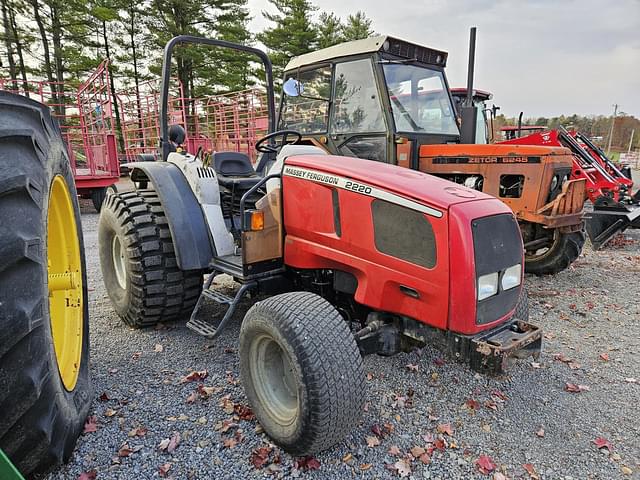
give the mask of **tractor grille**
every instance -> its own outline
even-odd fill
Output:
[[[517,222],[512,214],[501,214],[473,220],[472,225],[476,274],[476,281],[481,276],[499,271],[498,293],[477,303],[476,314],[476,324],[484,324],[492,322],[505,315],[514,308],[517,302],[520,288],[516,287],[503,292],[500,285],[502,274],[506,268],[523,262],[522,238]]]

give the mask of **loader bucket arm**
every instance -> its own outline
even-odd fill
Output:
[[[613,162],[609,159],[601,148],[596,145],[586,136],[579,132],[576,132],[576,138],[581,141],[598,156],[603,163],[614,172],[620,178],[626,178],[625,176]]]
[[[251,54],[258,57],[265,68],[268,110],[268,133],[273,133],[275,126],[275,100],[274,93],[272,64],[267,54],[259,49],[221,40],[200,37],[187,35],[181,35],[173,38],[167,43],[164,50],[162,72],[161,87],[160,110],[160,123],[161,135],[160,142],[162,146],[162,160],[166,160],[170,152],[168,116],[169,96],[169,86],[171,78],[171,62],[173,51],[178,44],[186,44],[203,45],[230,49]]]

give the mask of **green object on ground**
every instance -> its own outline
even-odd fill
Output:
[[[0,478],[3,480],[24,480],[24,478],[4,453],[1,449],[0,452]]]

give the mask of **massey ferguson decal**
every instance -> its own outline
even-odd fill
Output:
[[[434,164],[537,164],[541,163],[540,157],[508,156],[506,157],[435,157],[432,162]]]
[[[294,177],[328,185],[376,198],[424,213],[434,217],[440,218],[444,215],[441,211],[411,200],[404,197],[366,184],[342,177],[308,169],[290,166],[286,165],[282,174],[285,176]]]

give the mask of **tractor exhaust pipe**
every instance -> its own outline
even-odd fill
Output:
[[[467,84],[467,95],[464,104],[461,109],[461,138],[460,140],[462,144],[475,144],[476,127],[478,110],[473,103],[473,87],[476,43],[476,27],[471,27],[470,31],[469,52],[469,58]]]

